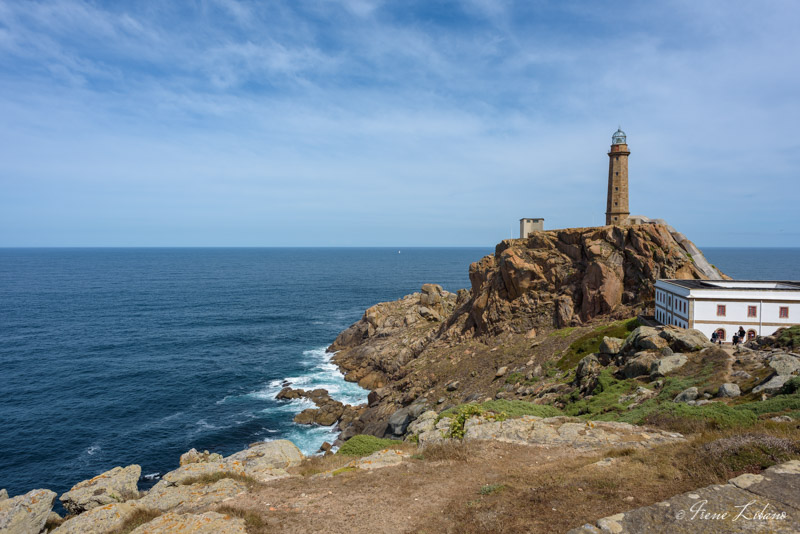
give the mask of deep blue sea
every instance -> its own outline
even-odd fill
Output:
[[[279,402],[273,399],[284,381],[303,388],[325,387],[334,398],[351,403],[364,402],[367,392],[343,380],[324,352],[339,332],[360,318],[367,307],[417,291],[424,282],[441,283],[448,291],[468,287],[468,265],[494,250],[490,247],[467,249],[114,249],[0,249],[0,484],[13,496],[41,486],[61,493],[76,483],[118,465],[137,463],[150,475],[177,468],[179,455],[192,447],[230,454],[257,440],[289,438],[308,454],[335,437],[330,429],[293,424],[292,416],[311,404],[306,401]],[[707,259],[735,278],[800,279],[800,249],[708,249]]]

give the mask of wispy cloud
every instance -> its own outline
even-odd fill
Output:
[[[63,1],[0,3],[0,141],[7,150],[0,170],[0,244],[487,244],[508,236],[509,221],[524,216],[544,216],[551,227],[602,223],[606,151],[611,131],[620,123],[631,138],[632,211],[666,218],[701,243],[716,243],[721,226],[746,223],[770,242],[774,214],[780,211],[782,224],[796,225],[798,155],[794,132],[800,119],[798,51],[800,40],[792,25],[800,9],[790,2],[775,2],[769,11],[745,4],[677,1],[610,12],[592,2],[547,3],[467,1],[386,3],[366,0],[261,3],[229,0],[208,0],[194,4],[150,2],[130,4]],[[228,228],[228,241],[203,241],[211,228]],[[308,232],[320,215],[331,223],[325,236]],[[389,228],[370,224],[379,217],[403,222]],[[64,241],[65,229],[74,224],[74,241]],[[746,216],[731,206],[747,205]]]

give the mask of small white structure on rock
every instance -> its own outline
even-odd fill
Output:
[[[748,340],[760,335],[764,336],[773,334],[778,328],[800,324],[800,281],[701,280],[672,280],[660,279],[655,286],[655,319],[661,323],[701,330],[709,339],[714,331],[724,341],[730,341],[741,325],[746,332]]]
[[[527,238],[530,233],[537,231],[543,231],[543,226],[544,218],[521,218],[520,221],[520,238]]]

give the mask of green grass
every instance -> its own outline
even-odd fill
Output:
[[[357,467],[353,466],[346,466],[332,471],[332,476],[337,476],[344,473],[351,472],[357,470]]]
[[[640,325],[639,321],[635,318],[618,321],[599,327],[575,340],[563,354],[556,365],[562,371],[567,372],[576,366],[581,359],[589,354],[598,352],[604,336],[606,337],[626,338],[632,331]]]
[[[463,439],[465,431],[464,426],[466,421],[471,417],[477,415],[483,415],[493,420],[500,421],[510,418],[517,418],[526,415],[541,417],[552,417],[564,414],[554,406],[534,404],[526,401],[501,399],[487,401],[481,404],[471,403],[464,404],[451,408],[440,413],[437,421],[445,417],[453,418],[446,437],[457,439]]]
[[[366,456],[378,451],[403,443],[399,440],[383,439],[368,435],[356,435],[345,442],[339,449],[336,454],[348,456]]]
[[[488,484],[481,486],[478,493],[481,495],[489,495],[500,492],[500,491],[504,490],[506,486],[503,484]]]
[[[548,335],[555,337],[565,338],[569,336],[577,327],[566,327],[558,330],[553,331]]]
[[[243,474],[224,471],[220,471],[218,472],[204,474],[186,478],[181,481],[179,485],[191,485],[199,483],[206,485],[213,484],[224,479],[230,479],[245,483],[249,487],[256,487],[262,484],[256,480],[249,476]]]

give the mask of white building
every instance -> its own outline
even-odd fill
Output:
[[[695,328],[705,333],[709,339],[714,331],[725,341],[730,342],[741,325],[747,333],[747,339],[751,339],[757,335],[771,335],[780,327],[800,324],[800,282],[796,281],[691,280],[658,280],[655,286],[655,319],[663,324],[670,324],[685,328]]]

